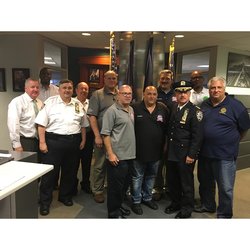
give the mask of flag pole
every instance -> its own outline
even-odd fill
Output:
[[[175,42],[175,37],[173,37],[172,42],[170,45],[169,50],[169,56],[168,69],[170,69],[174,74],[174,58]]]

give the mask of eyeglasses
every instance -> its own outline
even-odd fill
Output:
[[[114,77],[108,77],[105,79],[110,80],[116,80],[118,78]]]
[[[204,77],[201,76],[195,76],[197,77],[192,77],[191,80],[200,79]]]
[[[132,96],[132,93],[130,92],[121,92],[119,93],[125,97],[128,96]]]

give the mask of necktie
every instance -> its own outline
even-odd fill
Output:
[[[33,100],[33,105],[35,113],[36,117],[39,111],[37,104],[37,100]]]
[[[177,108],[177,112],[179,112],[180,111],[180,107],[178,106]]]

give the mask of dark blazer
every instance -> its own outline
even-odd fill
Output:
[[[202,124],[203,114],[201,110],[190,102],[188,102],[181,110],[177,112],[177,104],[173,105],[169,123],[168,130],[168,152],[167,159],[173,161],[178,161],[188,156],[196,160],[200,149],[202,138]]]

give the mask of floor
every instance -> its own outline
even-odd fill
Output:
[[[93,197],[91,194],[87,194],[81,190],[80,190],[77,196],[74,197],[74,205],[71,207],[66,207],[61,203],[57,201],[57,191],[54,191],[54,196],[53,201],[51,205],[50,214],[47,216],[39,216],[39,218],[44,219],[52,218],[57,219],[76,218],[81,219],[85,218],[100,219],[106,219],[107,215],[106,202],[101,204],[96,203],[93,199]],[[234,193],[234,218],[250,218],[250,167],[242,170],[237,171]],[[170,201],[168,195],[165,195],[162,200],[158,202],[159,208],[158,210],[153,210],[143,205],[142,206],[144,212],[143,215],[136,215],[131,210],[131,215],[126,218],[135,219],[169,219],[174,218],[175,214],[169,215],[165,214],[164,211],[165,207],[169,204]],[[211,219],[216,217],[216,214],[212,214],[206,213],[201,214],[193,212],[191,217],[194,219]],[[198,183],[197,178],[195,173],[195,188],[196,192],[195,196],[198,198],[197,189],[198,191]],[[129,207],[131,203],[129,195],[125,202],[125,206]]]

